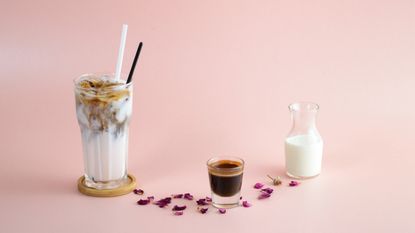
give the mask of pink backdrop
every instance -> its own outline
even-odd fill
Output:
[[[410,0],[388,1],[379,0],[255,1],[84,1],[7,1],[0,4],[0,98],[1,120],[0,174],[2,178],[0,196],[0,232],[268,232],[415,232],[414,148],[415,111],[412,105],[415,97],[415,2]],[[182,217],[171,216],[170,210],[162,210],[152,206],[138,207],[135,203],[139,198],[132,194],[116,198],[92,198],[78,194],[75,181],[83,172],[81,141],[75,114],[72,80],[84,72],[114,71],[122,22],[129,25],[123,72],[128,72],[138,41],[145,42],[135,77],[134,92],[134,113],[130,129],[130,148],[129,171],[137,177],[140,186],[149,194],[162,197],[181,192],[190,192],[199,197],[210,194],[205,163],[210,156],[227,154],[243,157],[247,162],[242,195],[253,203],[253,207],[232,209],[225,215],[218,215],[212,210],[206,215],[197,214],[193,203]],[[323,172],[318,178],[304,182],[296,188],[280,187],[270,200],[258,201],[251,185],[257,181],[266,181],[265,174],[280,175],[284,173],[283,141],[291,126],[287,105],[298,100],[314,101],[321,106],[317,125],[325,141]]]

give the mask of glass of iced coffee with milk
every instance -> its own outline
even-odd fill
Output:
[[[127,172],[128,150],[128,132],[130,119],[132,112],[132,83],[127,83],[123,80],[114,78],[114,75],[108,74],[86,74],[81,76],[74,81],[75,86],[74,88],[76,103],[76,109],[77,117],[81,132],[85,174],[84,177],[84,183],[87,187],[101,190],[104,189],[114,189],[122,186],[128,182]]]
[[[128,26],[124,23],[122,27],[120,45],[117,62],[114,74],[105,74],[95,73],[82,75],[74,81],[74,88],[76,104],[76,113],[81,132],[84,163],[84,175],[78,179],[78,189],[81,193],[92,196],[103,197],[109,197],[123,195],[133,191],[136,185],[135,177],[127,173],[129,130],[129,125],[132,112],[132,94],[133,90],[132,79],[134,72],[141,50],[143,43],[139,43],[127,80],[122,79],[121,70]]]

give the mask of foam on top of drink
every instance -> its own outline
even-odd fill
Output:
[[[125,83],[121,80],[116,80],[109,76],[100,76],[102,77],[95,75],[87,75],[89,76],[85,76],[81,77],[77,83],[77,86],[86,89],[103,89],[116,86],[124,85]]]
[[[108,100],[113,101],[123,97],[129,94],[128,88],[125,88],[125,81],[121,80],[116,80],[112,78],[114,77],[108,76],[89,75],[85,76],[79,78],[76,83],[76,87],[80,92],[81,96],[86,97],[99,97],[102,102]]]
[[[221,160],[210,163],[208,167],[209,173],[218,176],[235,176],[243,173],[243,165],[242,163],[238,161],[226,160]]]
[[[128,120],[132,109],[132,86],[129,84],[125,84],[125,81],[120,80],[116,80],[110,75],[99,75],[89,74],[80,77],[75,83],[75,95],[79,125],[95,130],[103,130],[112,132],[119,131],[125,124]]]

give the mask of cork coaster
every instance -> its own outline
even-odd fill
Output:
[[[85,178],[86,177],[82,176],[78,179],[78,189],[81,193],[89,196],[100,197],[113,197],[127,194],[131,192],[135,189],[136,185],[136,180],[134,176],[130,174],[128,174],[128,178],[129,182],[126,184],[120,187],[113,189],[105,189],[101,190],[93,188],[91,188],[85,185],[84,180],[85,182]]]

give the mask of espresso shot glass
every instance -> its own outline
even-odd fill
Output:
[[[241,194],[241,190],[243,174],[244,162],[242,159],[237,157],[224,156],[222,157],[215,157],[208,160],[207,164],[208,168],[209,178],[212,195],[211,197],[213,206],[220,208],[232,208],[238,206],[240,201]]]

